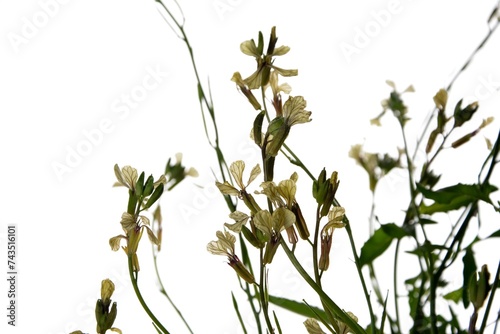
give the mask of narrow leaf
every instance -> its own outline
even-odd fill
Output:
[[[319,320],[318,315],[326,320],[327,316],[326,313],[321,309],[317,307],[307,305],[302,302],[291,300],[286,298],[269,295],[269,301],[277,306],[281,307],[287,310],[306,317],[310,318],[314,318]]]
[[[243,320],[240,313],[237,301],[232,291],[231,293],[233,305],[233,309],[234,308],[237,315],[239,321],[244,333],[247,334],[247,331]]]

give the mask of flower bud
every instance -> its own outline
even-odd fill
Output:
[[[256,283],[255,280],[254,276],[253,276],[239,259],[236,255],[231,255],[229,265],[235,270],[239,277],[246,281],[247,283],[252,284]]]
[[[321,248],[320,257],[318,265],[318,267],[321,271],[325,271],[328,269],[329,265],[329,258],[332,242],[332,236],[330,235],[326,235],[321,237]]]
[[[292,206],[291,210],[295,215],[296,219],[295,221],[295,225],[297,228],[299,235],[303,240],[307,240],[309,238],[310,234],[308,230],[308,228],[298,203],[294,202]]]
[[[285,141],[290,131],[290,127],[286,123],[284,117],[275,117],[270,123],[266,134],[266,138],[267,144],[265,148],[265,153],[266,157],[276,157],[278,153]]]
[[[136,180],[135,189],[135,193],[138,197],[142,196],[144,188],[144,179],[145,175],[144,172],[142,172],[139,177],[137,181]]]
[[[475,102],[471,103],[464,108],[461,107],[462,103],[461,99],[457,104],[455,108],[454,115],[454,128],[459,127],[472,118],[473,114],[477,111],[478,107],[479,107],[478,102]]]
[[[102,281],[101,286],[101,298],[103,301],[103,302],[108,304],[109,306],[110,299],[115,289],[114,283],[110,280],[108,279],[106,279]]]
[[[163,183],[160,183],[156,188],[155,190],[147,202],[144,207],[144,209],[148,209],[150,207],[160,198],[163,193],[164,187]]]
[[[473,304],[476,311],[480,309],[483,305],[491,289],[491,285],[489,283],[490,274],[488,270],[487,265],[483,265],[481,271],[478,273],[480,277],[475,273],[471,276],[469,284],[469,299]]]
[[[146,181],[143,192],[143,196],[146,197],[152,194],[152,193],[154,189],[154,179],[152,175],[150,175]]]

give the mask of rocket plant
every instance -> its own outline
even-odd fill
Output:
[[[381,112],[370,121],[373,126],[385,126],[386,118],[393,117],[401,135],[394,140],[396,154],[364,151],[363,145],[354,144],[348,154],[367,174],[367,185],[373,196],[372,209],[368,222],[349,221],[349,212],[341,204],[337,194],[342,176],[331,165],[312,172],[287,143],[299,127],[314,126],[313,112],[308,110],[306,98],[292,93],[292,86],[282,80],[298,77],[298,70],[279,68],[279,60],[290,52],[290,47],[278,44],[277,27],[272,27],[267,39],[259,32],[256,39],[248,39],[240,44],[240,50],[254,62],[255,72],[248,74],[234,73],[231,79],[249,105],[247,112],[255,114],[253,123],[241,125],[243,131],[247,131],[260,153],[260,162],[250,168],[241,159],[227,164],[221,146],[213,101],[200,80],[192,46],[184,29],[185,19],[176,17],[170,7],[160,0],[156,0],[162,14],[187,47],[197,82],[198,97],[208,142],[215,152],[220,174],[215,183],[229,211],[220,215],[221,225],[214,225],[215,240],[207,241],[207,252],[226,257],[229,269],[222,267],[216,270],[233,270],[245,297],[238,300],[234,292],[229,293],[243,332],[251,332],[240,311],[244,302],[252,315],[256,333],[283,333],[277,309],[285,309],[295,314],[304,331],[311,334],[332,333],[340,334],[355,333],[456,333],[465,334],[486,333],[488,326],[496,328],[499,321],[492,318],[495,294],[499,284],[500,261],[497,254],[492,254],[499,263],[492,271],[476,257],[474,250],[482,242],[500,237],[500,229],[486,236],[478,232],[471,238],[472,225],[481,231],[482,225],[496,223],[482,221],[481,211],[486,210],[500,212],[500,202],[491,199],[497,188],[494,181],[495,168],[499,161],[500,130],[495,140],[486,139],[488,151],[474,183],[466,183],[461,180],[441,182],[441,176],[447,173],[435,164],[445,149],[454,150],[458,163],[462,160],[460,149],[466,145],[482,145],[475,137],[486,127],[494,123],[493,116],[479,121],[475,117],[479,102],[454,101],[449,97],[452,86],[480,50],[484,47],[499,24],[498,6],[488,20],[490,31],[448,86],[441,89],[428,100],[435,106],[415,145],[410,145],[407,127],[411,120],[410,108],[403,98],[416,90],[411,86],[400,92],[394,82],[387,81],[391,91],[381,104]],[[175,164],[169,159],[164,173],[156,179],[129,166],[114,166],[117,183],[129,193],[120,222],[123,234],[112,237],[109,242],[111,249],[117,252],[121,247],[126,254],[131,281],[138,299],[158,333],[168,333],[168,320],[159,321],[139,291],[138,275],[145,270],[139,266],[137,249],[145,230],[152,247],[156,277],[161,290],[191,333],[195,332],[169,297],[158,273],[157,255],[160,251],[163,229],[159,199],[188,176],[196,176],[197,172],[181,165],[182,155],[177,155]],[[339,233],[346,233],[350,243],[353,262],[365,299],[353,310],[344,310],[342,300],[329,295],[328,274],[343,270],[332,265],[332,247]],[[376,196],[380,181],[396,170],[405,171],[410,199],[406,208],[398,208],[405,213],[400,222],[379,222],[375,205],[384,199]],[[276,296],[268,283],[278,253],[284,254],[290,266],[318,296],[316,301],[307,301],[296,295]],[[97,333],[120,330],[112,326],[117,318],[117,304],[110,299],[114,286],[110,280],[103,280],[102,295],[96,306]],[[382,291],[376,260],[391,253],[393,261],[392,292]],[[444,273],[460,265],[461,287],[453,287],[444,278]],[[442,224],[443,219],[454,219],[445,238],[430,234],[433,225]],[[399,268],[402,256],[420,269],[416,276],[408,277]],[[287,178],[275,180],[275,171],[284,164],[291,164],[296,170]],[[303,261],[295,252],[299,246],[307,249],[313,264],[312,269],[305,269]],[[355,244],[354,231],[364,227],[371,233],[360,247]],[[449,305],[447,312],[438,311],[437,305],[444,302]],[[369,322],[359,323],[360,314],[368,315]],[[416,160],[416,153],[424,150],[424,160]],[[470,312],[468,321],[459,316],[459,312]],[[407,302],[408,314],[402,314],[402,302]],[[398,290],[402,282],[406,287],[406,292]],[[403,245],[411,250],[402,254]],[[299,180],[299,171],[307,178]]]

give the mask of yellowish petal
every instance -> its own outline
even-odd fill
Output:
[[[290,126],[297,124],[305,123],[310,121],[311,112],[304,110],[307,104],[305,100],[302,96],[298,96],[294,97],[289,97],[285,103],[283,107],[283,115],[286,119],[286,123]]]
[[[240,233],[243,225],[245,225],[250,217],[246,214],[242,212],[238,211],[234,211],[228,216],[236,222],[234,224],[230,224],[226,223],[224,225],[230,230],[236,233]]]
[[[296,218],[294,213],[288,209],[283,207],[280,207],[273,212],[272,217],[272,223],[274,230],[278,233],[291,226],[295,223]]]
[[[166,185],[167,181],[165,175],[161,175],[157,181],[153,183],[154,188],[155,188],[161,184],[161,183],[165,185]]]
[[[388,84],[391,88],[396,89],[395,83],[394,82],[390,80],[386,80],[387,86]]]
[[[278,191],[280,195],[284,198],[287,204],[291,207],[291,206],[295,199],[296,189],[296,185],[294,181],[290,179],[288,180],[284,180],[279,183],[278,187]]]
[[[256,46],[254,41],[252,40],[247,40],[240,44],[240,49],[244,54],[255,57],[259,57],[261,56],[258,51],[257,46]]]
[[[226,249],[230,250],[234,253],[234,247],[236,240],[235,236],[230,233],[231,232],[226,231],[222,232],[223,231],[217,231],[216,234],[219,240],[218,242]]]
[[[323,332],[317,320],[312,318],[310,318],[303,322],[309,334],[325,334],[327,333]]]
[[[126,212],[125,211],[122,215],[120,223],[121,223],[123,230],[128,232],[128,231],[132,230],[136,227],[137,223],[137,222],[134,216],[133,215]]]
[[[248,185],[261,173],[261,169],[258,163],[256,166],[254,166],[252,170],[248,181],[247,184]]]
[[[149,218],[148,218],[145,216],[141,216],[143,215],[139,216],[141,220],[142,224],[149,226],[150,226],[150,222]]]
[[[286,46],[281,46],[279,47],[274,49],[274,52],[271,54],[274,56],[279,56],[287,54],[290,51],[290,47]]]
[[[122,185],[123,186],[127,186],[124,179],[120,169],[117,163],[116,165],[115,163],[114,168],[114,172],[116,177],[118,181],[118,183],[115,183],[114,186]]]
[[[147,226],[143,226],[144,229],[146,229],[148,236],[149,240],[154,244],[156,245],[160,245],[160,241],[158,239],[154,234],[152,230],[148,227]]]
[[[118,251],[120,247],[120,243],[121,239],[127,239],[126,237],[122,235],[120,235],[110,238],[109,243],[110,246],[113,251]]]
[[[188,176],[194,177],[198,177],[199,175],[196,169],[192,167],[188,169],[189,170],[185,172],[185,175]]]
[[[122,175],[126,185],[132,190],[134,189],[138,178],[138,174],[136,169],[131,167],[132,166],[126,166],[122,168]]]
[[[274,66],[271,67],[281,75],[285,77],[296,76],[298,75],[298,70],[296,69],[284,69]]]
[[[265,236],[266,240],[269,240],[272,234],[272,217],[269,211],[265,210],[260,210],[262,211],[257,212],[254,217],[253,220],[254,223],[256,228],[263,232],[264,236]]]
[[[216,182],[216,185],[222,194],[234,196],[239,196],[240,191],[226,181],[224,183]]]
[[[244,186],[242,178],[245,167],[245,163],[241,160],[240,160],[233,162],[230,166],[230,171],[236,183],[240,188],[240,189],[244,189],[246,187]]]

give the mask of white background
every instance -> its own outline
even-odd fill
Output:
[[[149,320],[141,310],[127,276],[125,254],[109,250],[108,239],[122,232],[118,221],[127,204],[124,188],[114,188],[113,164],[130,165],[158,176],[169,158],[182,151],[185,165],[195,167],[201,176],[189,180],[163,197],[164,243],[159,263],[164,283],[196,333],[240,333],[229,295],[233,290],[243,306],[245,300],[225,259],[207,254],[206,245],[227,220],[228,211],[213,185],[216,159],[204,136],[194,77],[186,49],[159,14],[153,1],[1,0],[0,5],[1,38],[0,87],[1,131],[1,255],[5,260],[7,224],[18,224],[18,327],[6,326],[6,316],[0,316],[2,332],[60,334],[77,329],[94,332],[93,310],[102,279],[109,277],[115,282],[119,313],[115,325],[128,333],[154,333]],[[394,153],[403,142],[392,117],[384,117],[382,128],[371,128],[368,121],[381,111],[380,102],[391,92],[384,80],[393,80],[401,90],[413,83],[417,93],[405,95],[411,119],[408,129],[411,146],[433,106],[432,98],[439,88],[445,87],[488,31],[487,19],[497,1],[313,1],[211,0],[203,1],[180,1],[203,83],[210,79],[223,148],[228,162],[243,158],[251,168],[259,158],[247,136],[255,113],[229,80],[235,70],[246,76],[254,70],[253,59],[239,52],[239,44],[263,31],[266,41],[272,26],[277,26],[278,44],[292,47],[289,54],[276,60],[278,67],[299,69],[299,76],[286,80],[293,88],[292,94],[305,96],[314,121],[294,127],[288,143],[316,175],[325,166],[329,172],[339,170],[341,185],[338,197],[349,215],[359,248],[367,235],[371,198],[365,173],[347,156],[351,145],[364,142],[366,149]],[[500,36],[495,34],[449,95],[451,108],[463,96],[468,103],[478,99],[481,106],[471,131],[483,118],[498,114],[500,78],[499,66]],[[324,275],[326,289],[341,307],[357,314],[363,327],[369,321],[345,231],[336,231],[330,270]],[[451,152],[436,165],[449,175],[441,182],[475,182],[479,165],[487,155],[484,137],[494,140],[498,131],[498,119],[458,155]],[[172,333],[187,332],[164,298],[157,293],[147,238],[140,246],[140,286],[154,311]],[[271,293],[319,304],[280,252],[270,267]],[[378,215],[383,223],[399,218],[408,198],[405,175],[397,171],[384,181],[378,194]],[[157,86],[126,110],[123,98],[138,90],[151,71],[161,72]],[[89,153],[69,166],[68,153],[89,142],[85,134],[94,133],[104,123],[106,132],[87,148]],[[478,266],[487,262],[493,272],[498,262],[498,243],[478,249]],[[285,333],[303,332],[301,317],[289,317],[276,307]],[[298,200],[311,203],[309,178],[300,173]],[[498,228],[498,218],[487,208],[484,217],[484,235]],[[296,168],[279,159],[276,180],[288,177]],[[0,293],[2,314],[6,313],[6,283],[3,278]],[[341,49],[348,44],[358,50],[348,57]],[[416,267],[409,261],[403,273],[415,274]],[[68,166],[64,173],[54,171],[55,163]],[[457,287],[461,280],[460,273],[448,279]],[[381,275],[391,269],[379,262]],[[368,31],[369,36],[361,42],[360,31]]]

